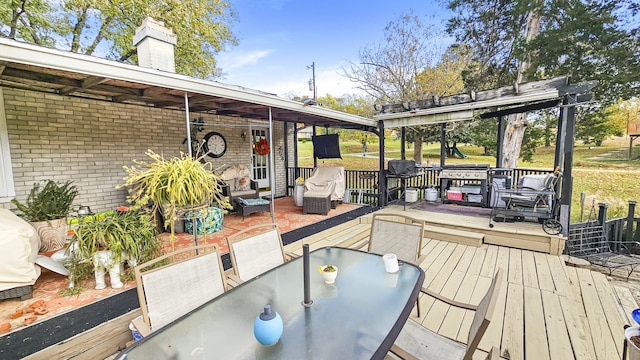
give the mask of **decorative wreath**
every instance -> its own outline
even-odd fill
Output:
[[[253,148],[254,152],[261,156],[268,155],[270,151],[269,144],[267,140],[263,138],[254,143]]]

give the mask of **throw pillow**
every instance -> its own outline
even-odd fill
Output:
[[[235,191],[246,191],[251,190],[250,183],[250,178],[248,177],[240,177],[235,179]]]

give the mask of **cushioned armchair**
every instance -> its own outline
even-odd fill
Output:
[[[224,182],[223,187],[223,195],[229,197],[229,203],[233,206],[236,211],[240,211],[236,200],[238,198],[250,199],[259,197],[259,189],[257,181],[250,179],[250,171],[245,165],[235,165],[228,168],[220,175]]]

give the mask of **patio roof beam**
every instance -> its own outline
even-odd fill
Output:
[[[415,115],[411,117],[406,117],[390,119],[385,119],[384,124],[385,128],[391,128],[404,127],[418,125],[434,124],[459,121],[464,121],[473,119],[473,110],[465,110],[461,111],[444,113],[435,113],[420,115]]]
[[[522,113],[539,110],[556,107],[560,104],[560,99],[556,99],[547,101],[520,106],[509,108],[491,112],[484,113],[480,115],[480,118],[483,119],[506,116],[511,114],[515,114]]]

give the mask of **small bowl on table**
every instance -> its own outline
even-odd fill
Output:
[[[322,275],[323,279],[326,284],[334,284],[338,273],[338,267],[334,265],[320,265],[319,267],[318,265],[318,270]]]

